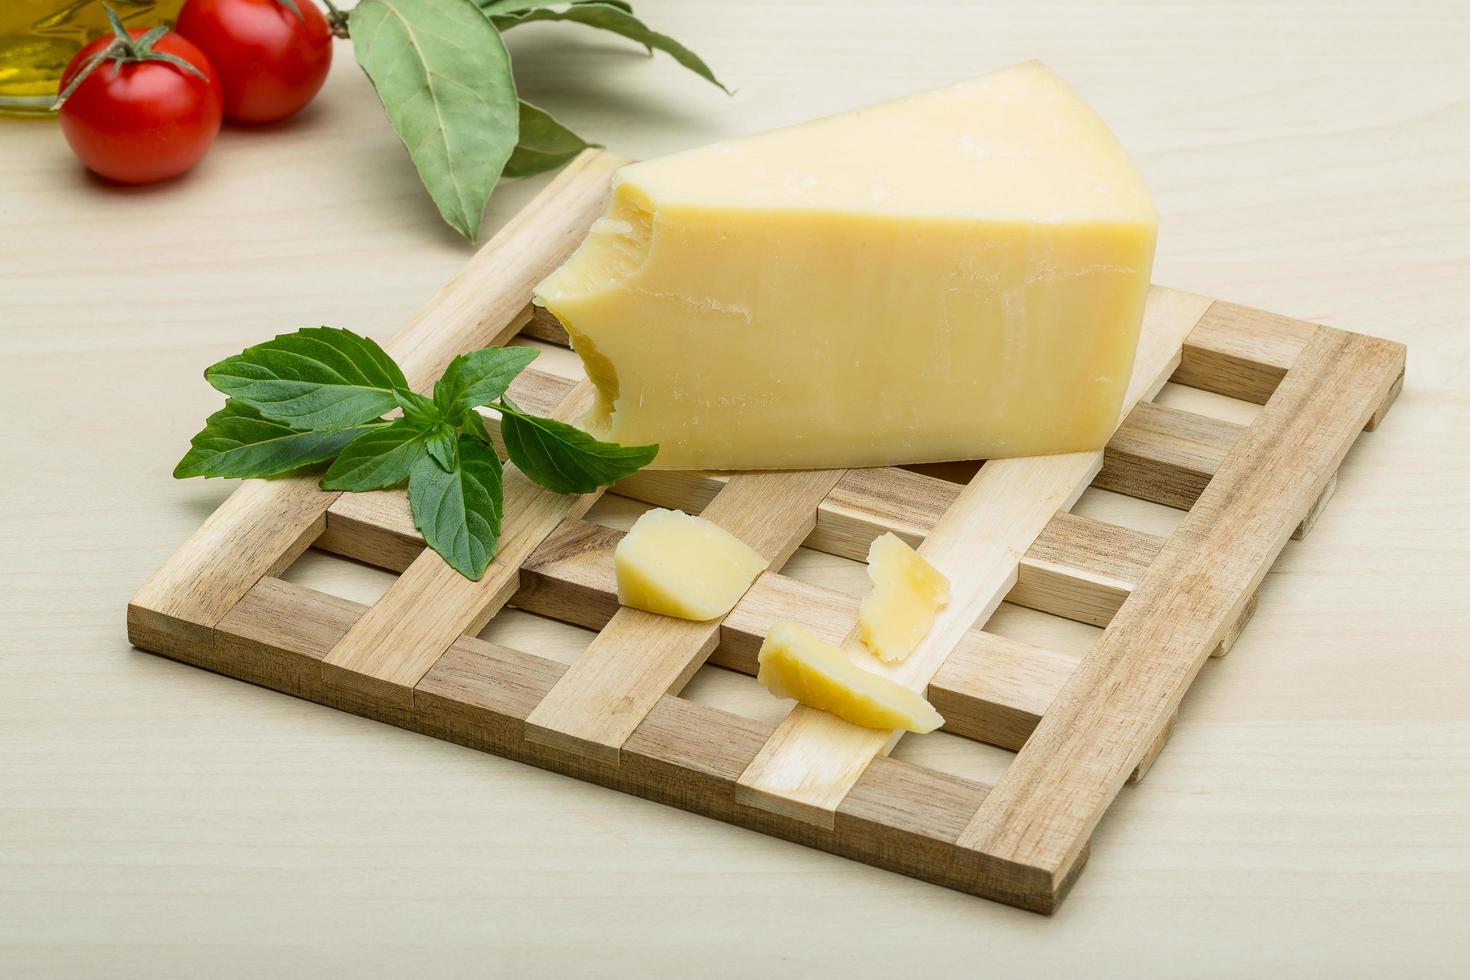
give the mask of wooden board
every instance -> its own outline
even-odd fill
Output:
[[[1209,654],[1224,652],[1246,623],[1263,576],[1291,536],[1306,533],[1330,497],[1337,467],[1362,430],[1378,425],[1402,384],[1403,346],[1156,287],[1127,416],[1104,452],[979,465],[748,475],[643,473],[619,483],[612,493],[709,515],[765,554],[771,566],[722,622],[683,625],[618,608],[610,560],[620,532],[581,520],[596,496],[552,495],[507,470],[507,540],[486,578],[473,584],[449,571],[415,531],[401,490],[342,495],[321,492],[309,478],[246,482],[131,600],[128,635],[138,646],[238,678],[1024,908],[1052,912],[1082,868],[1094,828],[1128,779],[1141,777],[1163,746],[1181,699]],[[943,566],[957,586],[952,611],[896,676],[927,694],[945,716],[945,731],[1019,752],[995,787],[884,756],[892,740],[801,709],[774,726],[681,699],[681,687],[703,662],[751,674],[760,640],[775,618],[797,618],[836,643],[850,638],[858,600],[786,577],[778,569],[798,545],[860,560],[876,534],[896,532]],[[566,256],[601,210],[616,156],[589,150],[493,240],[390,346],[414,384],[424,387],[455,354],[521,334],[564,344],[559,326],[527,308],[531,285]],[[381,598],[367,607],[283,581],[278,575],[311,545],[401,573]],[[601,631],[573,666],[474,637],[505,604]],[[1002,599],[1107,628],[1081,659],[986,631],[986,619]],[[1067,513],[1089,484],[1188,511],[1167,539]],[[1166,379],[1265,406],[1248,427],[1153,404],[1147,398]],[[572,418],[588,398],[587,386],[528,369],[512,391],[526,406]]]

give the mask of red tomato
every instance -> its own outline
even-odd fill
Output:
[[[206,55],[178,34],[167,33],[144,50],[141,61],[122,56],[102,62],[66,97],[59,110],[60,127],[72,149],[85,165],[102,176],[124,183],[145,183],[169,178],[187,171],[202,158],[220,130],[222,97],[219,81]],[[63,93],[96,54],[120,42],[108,35],[86,44],[67,66],[60,84]],[[179,57],[199,70],[203,77],[165,60],[150,60],[147,51]],[[129,32],[134,40],[145,34],[140,29]]]
[[[224,112],[231,120],[247,123],[271,122],[293,114],[310,102],[323,84],[331,63],[333,37],[326,18],[312,0],[294,0],[295,11],[280,0],[187,0],[176,23],[177,30],[204,50],[221,74],[224,91]]]

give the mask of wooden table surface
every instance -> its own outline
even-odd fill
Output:
[[[129,649],[122,622],[127,596],[232,488],[227,482],[174,482],[169,470],[218,398],[199,376],[203,365],[278,332],[326,322],[388,337],[470,253],[436,216],[344,45],[326,91],[300,119],[260,131],[228,130],[196,173],[169,185],[122,191],[86,177],[51,123],[0,121],[0,314],[6,471],[0,554],[0,974],[9,977],[639,975],[1465,976],[1470,969],[1470,338],[1470,12],[1463,2],[1015,4],[640,1],[648,20],[700,50],[737,91],[729,98],[670,63],[569,25],[537,25],[511,37],[523,93],[613,149],[643,157],[835,111],[1040,56],[1076,85],[1111,123],[1147,176],[1163,215],[1157,282],[1408,343],[1408,387],[1387,423],[1352,450],[1334,500],[1310,539],[1288,545],[1237,648],[1205,669],[1158,764],[1143,785],[1127,788],[1096,834],[1091,862],[1061,913],[1045,919],[272,693]],[[488,635],[570,660],[589,634],[510,613]],[[938,734],[899,751],[957,771],[993,777],[1005,754]],[[1081,651],[1097,631],[1005,606],[993,629]],[[780,705],[746,680],[706,667],[691,695],[766,716]],[[290,575],[354,597],[376,594],[382,574],[309,556]],[[1081,511],[1166,532],[1180,515],[1090,490]],[[861,589],[861,568],[804,552],[791,568],[836,588]],[[486,219],[493,230],[542,184],[504,186]],[[1166,402],[1249,417],[1242,408],[1170,388]],[[612,502],[593,516],[624,523],[637,509]]]

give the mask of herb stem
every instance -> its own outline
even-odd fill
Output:
[[[328,10],[327,20],[333,35],[341,40],[350,38],[349,21],[349,15],[338,8],[329,0],[322,0]]]

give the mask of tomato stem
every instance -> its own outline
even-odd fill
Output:
[[[165,26],[158,26],[134,39],[111,6],[103,4],[115,37],[109,45],[92,56],[59,94],[51,109],[58,110],[83,82],[104,63],[111,61],[113,78],[119,73],[123,64],[153,61],[167,63],[207,81],[208,77],[197,67],[188,61],[175,55],[154,50],[152,46],[170,30]]]
[[[346,39],[350,37],[349,24],[349,16],[334,5],[331,0],[322,0],[329,11],[327,18],[332,34],[337,38]]]

